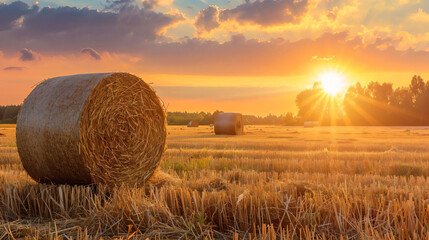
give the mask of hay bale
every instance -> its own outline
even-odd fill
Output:
[[[187,126],[188,127],[198,127],[199,125],[200,124],[196,121],[190,121]]]
[[[214,122],[214,131],[216,135],[239,135],[244,134],[244,124],[242,116],[242,114],[238,113],[219,113],[216,118]]]
[[[35,180],[42,183],[71,184],[84,184],[101,183],[109,185],[116,185],[123,184],[141,186],[151,177],[160,164],[161,157],[165,150],[166,136],[166,115],[160,100],[151,87],[138,77],[125,73],[97,73],[59,77],[46,80],[37,86],[24,101],[17,121],[16,136],[18,151],[24,167],[30,176]]]
[[[313,122],[311,121],[308,121],[304,122],[304,128],[313,128]]]

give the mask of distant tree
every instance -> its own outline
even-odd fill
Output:
[[[269,115],[264,117],[251,115],[245,115],[243,116],[244,122],[247,125],[278,125],[283,124],[283,117],[281,114],[280,116],[272,115],[271,114]]]
[[[389,83],[385,83],[381,84],[377,82],[370,82],[367,89],[370,96],[374,99],[381,102],[388,103],[389,103],[390,100],[393,92],[393,84]]]
[[[371,125],[375,123],[375,120],[368,114],[366,112],[369,106],[368,100],[369,98],[367,89],[364,86],[363,88],[359,82],[354,86],[350,86],[345,94],[343,102],[343,106],[345,114],[345,118],[348,124],[357,125]]]
[[[398,88],[393,92],[391,100],[391,104],[395,106],[408,109],[412,109],[413,107],[413,95],[409,88],[401,87],[403,88]]]
[[[417,97],[415,104],[416,111],[420,118],[420,124],[425,125],[429,125],[429,87],[426,87],[424,91]]]
[[[322,112],[323,106],[322,100],[324,96],[324,90],[320,87],[320,83],[316,82],[313,86],[313,88],[304,90],[297,95],[296,100],[296,104],[299,110],[298,112],[298,116],[302,117],[305,121],[310,120],[315,121],[322,118],[323,110]]]
[[[285,125],[294,125],[296,122],[294,117],[292,113],[290,112],[286,113],[286,114],[283,119]]]
[[[202,125],[206,125],[213,124],[215,118],[220,111],[216,110],[213,114],[208,112],[197,112],[191,113],[184,111],[186,112],[168,112],[167,115],[167,121],[169,125],[186,125],[191,121],[196,121],[200,124]]]
[[[304,121],[318,121],[324,125],[336,124],[342,121],[342,115],[341,102],[335,97],[333,97],[325,92],[321,86],[320,82],[315,82],[312,89],[307,89],[299,93],[296,98],[296,103],[299,109],[298,116]]]
[[[425,84],[423,80],[420,76],[415,75],[412,79],[409,87],[412,94],[414,100],[416,100],[421,93],[425,90]]]

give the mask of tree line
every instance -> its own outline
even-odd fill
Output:
[[[187,112],[168,112],[167,117],[167,121],[169,125],[185,125],[192,121],[196,121],[202,125],[206,125],[213,124],[217,114],[224,112],[216,110],[212,113],[208,112],[195,112],[191,113]],[[243,115],[243,120],[246,125],[276,125],[285,124],[285,116],[293,116],[291,112],[287,114],[278,116],[274,115],[269,115],[264,117],[260,116],[248,115]]]
[[[307,89],[298,94],[296,98],[296,103],[299,109],[298,116],[303,121],[318,121],[323,125],[362,125],[366,126],[371,125],[375,126],[380,125],[388,126],[399,125],[408,125],[412,126],[421,125],[429,125],[429,82],[425,82],[421,77],[416,75],[411,79],[410,86],[394,88],[392,83],[388,83],[370,82],[367,86],[362,86],[359,82],[349,87],[344,95],[340,97],[333,97],[325,93],[319,82],[315,83],[312,89]]]
[[[206,125],[213,124],[217,114],[223,111],[214,111],[213,113],[207,112],[167,112],[167,121],[169,125],[187,125],[191,121],[196,121],[202,125]],[[251,115],[245,115],[243,116],[245,124],[252,125],[259,125],[284,124],[286,117],[293,118],[292,113],[289,113],[284,116],[269,115],[264,117]],[[9,105],[7,106],[0,106],[0,123],[7,124],[12,124],[16,123],[18,114],[21,106],[19,105]]]

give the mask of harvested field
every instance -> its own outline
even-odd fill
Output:
[[[61,186],[37,184],[27,175],[22,166],[16,149],[14,125],[0,125],[0,164],[0,238],[16,239],[25,237],[51,239],[59,238],[68,239],[109,239],[113,238],[132,239],[290,239],[382,239],[429,238],[429,127],[322,127],[312,128],[277,126],[245,126],[246,135],[234,136],[215,136],[211,127],[188,128],[181,126],[168,126],[167,150],[161,164],[161,175],[141,188],[122,187],[112,190],[99,186]]]

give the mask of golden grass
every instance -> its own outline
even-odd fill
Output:
[[[37,184],[25,173],[13,146],[14,131],[0,127],[0,133],[4,133],[0,142],[0,237],[16,238],[75,239],[108,239],[112,238],[133,239],[337,239],[406,239],[428,238],[429,214],[429,137],[429,128],[352,127],[307,129],[295,127],[247,126],[246,135],[233,137],[213,135],[211,128],[203,126],[199,128],[169,127],[168,148],[161,166],[161,174],[142,188],[123,187],[112,190],[99,186],[60,186]]]

